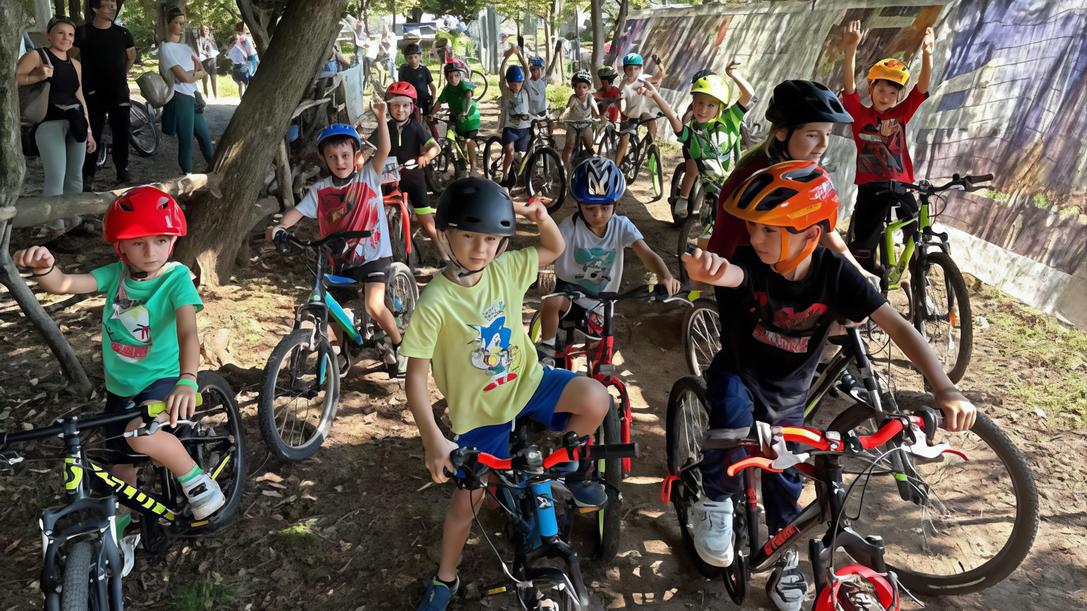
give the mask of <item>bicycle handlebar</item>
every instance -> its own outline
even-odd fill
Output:
[[[279,252],[285,254],[287,251],[287,245],[292,244],[304,248],[312,248],[318,250],[327,243],[333,240],[341,239],[345,240],[352,239],[362,239],[369,238],[373,233],[367,230],[339,232],[331,234],[319,239],[307,241],[298,239],[293,233],[286,229],[282,229],[273,235],[273,241],[276,245]]]
[[[608,458],[634,458],[637,454],[637,447],[635,443],[600,445],[590,444],[589,437],[577,437],[576,433],[568,432],[563,436],[563,447],[557,449],[545,458],[537,446],[531,445],[525,447],[509,458],[500,458],[473,448],[459,448],[450,453],[450,459],[455,469],[471,474],[458,478],[469,483],[480,478],[487,472],[512,472],[530,473],[535,476],[547,479],[555,479],[566,475],[570,472],[566,470],[555,470],[556,466],[570,462],[579,462],[583,457],[590,460],[602,460]],[[485,467],[481,470],[475,469],[476,465]],[[452,477],[456,475],[447,471],[446,475]]]
[[[58,419],[49,426],[16,433],[0,432],[0,449],[4,449],[11,443],[21,443],[59,436],[63,434],[66,423],[74,423],[76,432],[100,427],[138,417],[142,418],[149,426],[134,430],[135,436],[150,435],[157,431],[157,427],[152,429],[157,417],[167,411],[166,401],[156,400],[141,403],[137,414],[132,413],[129,409],[114,413],[106,413],[84,418],[76,416]],[[196,393],[196,405],[200,406],[203,402],[201,393]]]
[[[648,301],[658,301],[662,303],[681,302],[687,305],[693,305],[690,301],[680,295],[689,291],[691,287],[682,287],[674,295],[669,296],[665,288],[659,284],[644,284],[624,292],[607,292],[593,293],[585,289],[580,290],[570,289],[555,292],[542,296],[540,300],[555,296],[563,296],[573,299],[587,298],[602,301],[615,302],[634,299],[644,299]]]
[[[968,192],[972,192],[988,186],[978,183],[987,183],[994,179],[994,174],[974,175],[962,176],[956,173],[948,183],[937,186],[924,179],[917,184],[897,181],[890,181],[890,188],[883,192],[893,192],[899,194],[903,194],[909,191],[914,191],[926,195],[931,195],[945,191],[957,186]]]

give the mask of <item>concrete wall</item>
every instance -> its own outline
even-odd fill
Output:
[[[1087,4],[1080,0],[966,0],[945,2],[897,0],[823,0],[715,5],[646,11],[631,18],[619,52],[657,53],[668,70],[663,86],[667,101],[685,108],[691,74],[707,65],[722,73],[729,60],[739,60],[761,99],[749,115],[749,124],[760,122],[774,84],[789,78],[814,79],[840,89],[843,54],[839,38],[843,25],[860,18],[869,32],[857,54],[863,98],[863,72],[876,60],[893,54],[909,64],[914,75],[920,68],[919,41],[924,28],[932,25],[937,35],[930,97],[906,129],[917,176],[936,182],[955,173],[996,174],[992,191],[950,195],[937,222],[952,231],[954,255],[964,270],[1033,305],[1087,328],[1087,34]],[[842,129],[828,151],[827,163],[843,196],[843,220],[851,212],[856,153],[848,132]]]

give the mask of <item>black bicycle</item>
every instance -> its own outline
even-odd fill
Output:
[[[611,475],[619,473],[621,460],[636,456],[636,446],[632,444],[590,445],[589,438],[579,438],[573,431],[564,434],[561,448],[545,457],[538,446],[528,441],[527,428],[520,422],[511,436],[511,459],[500,459],[474,449],[462,448],[452,452],[451,461],[458,470],[458,486],[468,489],[483,488],[496,502],[507,518],[506,534],[513,545],[513,565],[508,567],[483,527],[478,529],[501,562],[506,579],[481,590],[488,597],[514,592],[521,609],[528,611],[589,609],[589,595],[582,576],[577,552],[569,543],[573,521],[571,517],[579,512],[572,499],[560,500],[553,494],[552,483],[570,474],[570,469],[561,467],[566,463],[577,462],[586,452],[589,459],[608,463]],[[558,560],[565,568],[556,567],[554,562],[541,562],[548,559]],[[611,478],[604,480],[606,486],[612,486]],[[609,415],[614,419],[614,408]]]
[[[638,177],[643,162],[650,174],[653,197],[651,201],[658,201],[664,195],[663,168],[659,146],[654,142],[653,133],[644,125],[664,116],[662,112],[653,116],[630,120],[630,125],[624,132],[611,123],[606,125],[598,142],[598,149],[602,151],[617,151],[619,139],[623,133],[629,134],[629,148],[623,159],[619,161],[619,166],[625,177],[629,187]]]
[[[198,375],[197,409],[189,421],[180,421],[172,430],[198,465],[219,484],[227,501],[219,511],[204,520],[194,520],[179,482],[167,469],[153,463],[141,473],[140,487],[130,485],[110,473],[108,468],[87,456],[97,450],[83,447],[83,432],[140,417],[146,425],[128,433],[124,437],[147,436],[167,427],[160,418],[167,409],[163,401],[148,402],[133,410],[85,417],[70,416],[57,419],[51,426],[21,432],[0,432],[0,462],[12,466],[22,461],[22,457],[8,449],[11,445],[59,437],[63,440],[65,504],[44,510],[38,524],[42,530],[43,556],[40,584],[47,611],[98,609],[122,610],[124,604],[121,579],[124,563],[114,528],[118,502],[140,514],[140,548],[153,554],[162,555],[176,538],[206,534],[228,523],[235,514],[244,492],[246,469],[244,430],[234,396],[227,382],[213,372],[201,371]],[[151,460],[143,454],[102,451],[116,464],[147,464]]]
[[[513,180],[503,174],[504,148],[500,137],[494,136],[487,138],[483,149],[484,174],[488,179],[508,185],[511,189],[522,180],[529,197],[543,197],[549,213],[553,213],[560,208],[565,198],[567,178],[560,154],[553,138],[548,132],[548,125],[552,120],[549,115],[534,117],[527,115],[520,115],[513,118],[524,120],[531,119],[529,144],[526,152],[522,154],[516,153],[510,167]]]

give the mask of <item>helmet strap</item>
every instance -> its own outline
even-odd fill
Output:
[[[448,239],[444,231],[440,231],[441,240],[445,242],[444,246],[451,262],[456,268],[455,273],[458,278],[463,278],[477,274],[485,270],[486,266],[474,270],[463,265],[457,258],[448,242]],[[495,255],[495,260],[499,256],[504,253],[509,243],[509,237],[504,237]]]
[[[812,240],[795,256],[789,259],[785,259],[790,243],[790,231],[786,230],[781,232],[781,257],[778,262],[774,264],[773,269],[780,274],[786,274],[795,270],[798,265],[812,254],[819,242],[819,238],[822,234],[822,229],[820,226],[817,237]]]

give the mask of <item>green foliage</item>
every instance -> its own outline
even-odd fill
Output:
[[[211,27],[219,47],[223,49],[229,46],[233,39],[233,25],[242,19],[234,0],[187,0],[186,5],[186,15],[189,25],[193,30],[205,24]],[[159,0],[126,0],[119,16],[133,35],[138,49],[146,50],[156,43],[157,22],[159,17]]]
[[[546,91],[546,95],[549,107],[553,109],[560,109],[565,107],[568,102],[570,97],[573,93],[572,87],[562,84],[559,85],[549,84]]]
[[[469,21],[474,20],[479,11],[487,5],[484,0],[420,0],[419,4],[423,11],[429,13],[436,15],[453,15],[465,21]]]
[[[237,601],[237,595],[234,587],[224,582],[222,576],[213,572],[211,578],[203,578],[179,587],[173,597],[170,606],[176,611],[211,611],[233,607]]]

